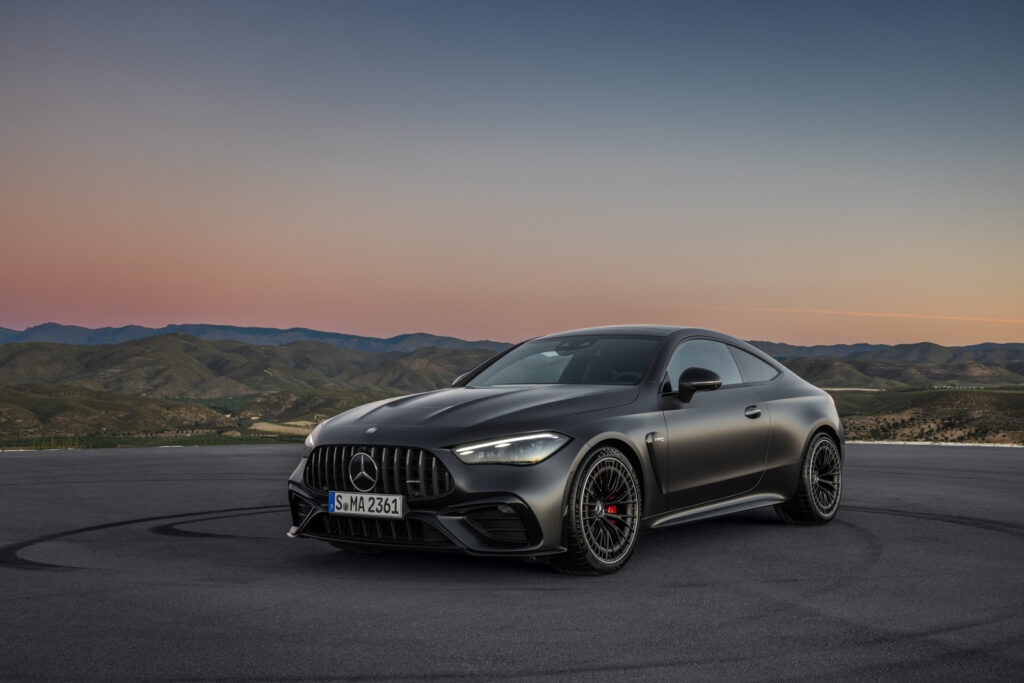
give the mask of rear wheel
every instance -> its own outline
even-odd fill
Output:
[[[792,499],[774,506],[778,516],[787,523],[803,525],[826,524],[835,517],[840,502],[842,486],[842,461],[837,443],[832,437],[824,433],[818,433],[811,441],[806,452],[801,466],[800,477],[796,493]]]
[[[550,561],[557,570],[567,573],[595,575],[612,573],[624,566],[634,550],[637,538],[642,507],[641,491],[636,473],[624,454],[616,448],[607,446],[593,452],[581,468],[575,480],[570,496],[564,531],[567,547],[567,553],[553,556]]]

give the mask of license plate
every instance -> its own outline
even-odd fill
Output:
[[[402,519],[404,515],[404,500],[401,495],[385,494],[372,494],[348,492],[330,492],[328,500],[330,513],[340,515]]]

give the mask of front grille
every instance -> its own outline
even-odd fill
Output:
[[[422,449],[385,446],[327,445],[317,447],[309,455],[304,473],[304,482],[310,488],[319,492],[338,491],[357,492],[361,490],[353,485],[350,474],[350,465],[357,454],[364,453],[370,456],[377,468],[375,482],[371,489],[361,492],[374,493],[399,494],[412,499],[434,498],[448,494],[453,488],[453,480],[447,468],[435,455]]]
[[[401,545],[441,548],[454,547],[446,536],[430,525],[416,519],[393,520],[340,516],[322,514],[313,520],[305,531],[305,535],[341,541],[373,541]]]

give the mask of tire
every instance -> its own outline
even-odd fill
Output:
[[[774,506],[778,516],[786,523],[800,525],[819,525],[829,523],[835,516],[839,506],[842,490],[842,460],[838,446],[833,438],[825,433],[818,433],[812,439],[803,457],[797,489],[792,499]]]
[[[353,554],[376,554],[386,552],[387,548],[380,548],[372,546],[358,545],[346,543],[329,541],[330,545],[341,551]]]
[[[631,464],[620,450],[609,445],[595,450],[579,469],[571,490],[563,530],[568,552],[550,557],[552,566],[563,573],[582,575],[610,574],[622,568],[628,561],[635,549],[642,510],[642,495],[637,475]]]

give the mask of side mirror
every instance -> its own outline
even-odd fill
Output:
[[[458,386],[460,383],[469,373],[468,372],[460,375],[454,378],[451,383],[451,386]]]
[[[711,370],[698,367],[690,367],[680,374],[677,386],[677,393],[680,400],[685,403],[690,401],[697,391],[708,391],[718,389],[722,384],[722,378]]]

